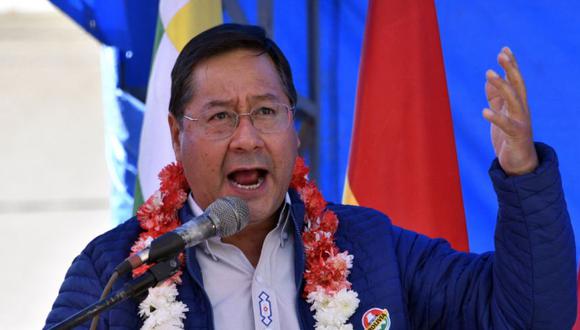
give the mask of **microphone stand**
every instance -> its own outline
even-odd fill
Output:
[[[83,323],[94,316],[110,308],[116,304],[127,299],[138,295],[144,292],[149,288],[166,279],[176,273],[180,265],[176,256],[171,258],[161,261],[154,265],[143,275],[125,284],[123,288],[110,295],[106,299],[98,301],[73,315],[49,329],[50,330],[67,330]]]

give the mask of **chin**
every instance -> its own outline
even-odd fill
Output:
[[[265,208],[261,205],[254,205],[261,202],[259,201],[253,201],[255,202],[249,201],[248,205],[250,212],[250,223],[257,223],[262,222],[267,220],[271,220],[275,219],[278,211],[279,207],[275,207]]]

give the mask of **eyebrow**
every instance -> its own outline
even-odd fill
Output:
[[[202,107],[206,109],[208,109],[206,108],[225,106],[232,106],[234,102],[226,100],[213,100],[208,102]]]
[[[266,94],[256,95],[249,98],[253,101],[255,100],[258,101],[268,100],[271,101],[279,101],[278,95],[277,97],[276,95],[269,93],[264,93]]]
[[[268,93],[264,93],[266,94],[254,95],[250,97],[249,98],[251,102],[262,101],[275,101],[280,102],[280,101],[279,97],[274,94]],[[204,105],[203,108],[206,109],[213,107],[221,107],[226,106],[230,107],[234,106],[235,102],[231,100],[211,100]]]

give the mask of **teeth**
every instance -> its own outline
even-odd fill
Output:
[[[252,185],[243,185],[237,182],[232,180],[231,182],[237,187],[246,190],[254,190],[260,187],[264,180],[264,178],[260,177],[258,180],[258,182]]]

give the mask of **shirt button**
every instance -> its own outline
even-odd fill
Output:
[[[259,275],[256,276],[256,281],[259,283],[263,283],[263,280],[261,276]]]

